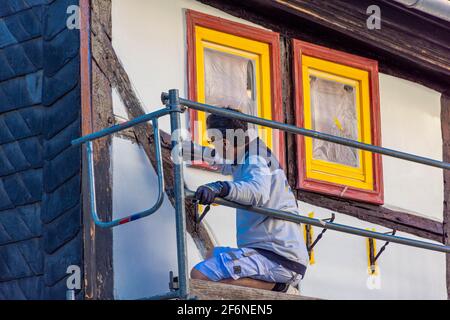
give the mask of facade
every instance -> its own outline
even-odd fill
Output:
[[[130,0],[74,1],[8,1],[0,9],[0,211],[0,299],[64,299],[68,266],[81,266],[84,285],[76,297],[91,299],[137,299],[168,291],[169,272],[177,270],[174,208],[169,196],[157,213],[145,219],[109,230],[98,230],[89,217],[86,164],[81,149],[69,146],[74,138],[161,108],[160,93],[177,87],[181,97],[216,105],[231,105],[258,116],[444,161],[450,162],[450,55],[444,43],[449,37],[449,22],[390,1],[261,1],[181,0],[161,1]],[[335,222],[412,238],[448,245],[449,189],[450,173],[444,170],[276,132],[259,129],[258,134],[270,145],[282,163],[303,214],[325,220],[335,214]],[[385,243],[328,230],[310,253],[310,264],[301,289],[302,295],[326,299],[448,299],[449,259],[445,254],[390,243],[375,263],[371,259]],[[157,197],[157,179],[151,142],[142,127],[95,143],[97,205],[103,219],[120,218],[152,206]],[[187,208],[189,268],[201,260],[209,246],[236,246],[234,211],[227,207],[213,207],[200,228],[193,225],[191,208]],[[209,181],[229,179],[213,172],[202,162],[185,169],[185,178],[190,190]],[[187,112],[182,115],[187,137],[205,144],[204,131],[196,125],[205,121],[201,113]],[[375,4],[381,9],[381,29],[368,29],[366,8]],[[74,4],[80,6],[80,29],[67,29],[68,7]],[[321,228],[301,226],[307,242],[312,243],[321,232]],[[160,119],[161,131],[171,132],[168,118]],[[170,166],[167,148],[164,154],[166,167]],[[163,135],[164,147],[170,139]],[[165,182],[170,189],[170,176]]]
[[[66,29],[66,9],[77,1],[1,1],[0,6],[0,299],[66,299],[66,271],[69,265],[82,265],[83,241],[81,225],[81,149],[71,147],[70,140],[80,135],[81,114],[80,105],[80,43],[79,32]]]

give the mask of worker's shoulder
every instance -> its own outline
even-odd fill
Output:
[[[252,164],[262,164],[267,165],[268,159],[269,161],[268,157],[260,154],[250,154],[246,159],[245,163]]]

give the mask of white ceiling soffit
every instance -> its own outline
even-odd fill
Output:
[[[399,3],[403,5],[408,8],[415,9],[439,18],[450,22],[450,0],[390,0]]]

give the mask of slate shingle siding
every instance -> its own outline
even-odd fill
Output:
[[[0,299],[64,299],[66,290],[66,269],[71,264],[82,265],[81,198],[80,172],[81,164],[80,148],[72,148],[69,142],[80,134],[80,86],[79,31],[66,29],[67,7],[73,4],[78,4],[78,0],[0,0]]]

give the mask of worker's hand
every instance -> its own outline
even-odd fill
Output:
[[[205,185],[200,186],[197,190],[195,194],[195,199],[199,201],[199,203],[204,205],[208,205],[214,202],[215,197],[223,197],[227,195],[229,191],[229,187],[227,183],[219,181],[219,182],[210,183]]]

